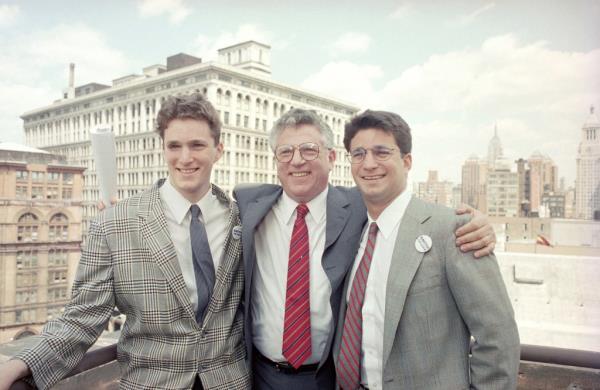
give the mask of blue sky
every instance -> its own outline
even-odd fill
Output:
[[[496,124],[508,159],[526,158],[537,150],[553,158],[569,186],[575,178],[575,161],[581,126],[588,116],[590,104],[600,109],[600,0],[496,1],[351,1],[341,2],[308,0],[301,2],[265,1],[191,1],[187,0],[93,1],[0,1],[0,141],[24,142],[20,113],[58,99],[67,81],[68,62],[76,62],[76,85],[96,81],[107,83],[120,76],[141,72],[142,67],[165,62],[165,57],[180,52],[201,56],[205,61],[215,57],[216,49],[251,38],[272,45],[272,78],[290,85],[302,87],[355,103],[360,107],[386,109],[400,113],[413,128],[414,163],[411,181],[424,180],[428,169],[438,170],[442,179],[459,181],[461,163],[471,154],[484,155]]]

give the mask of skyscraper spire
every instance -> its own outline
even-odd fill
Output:
[[[494,135],[490,141],[488,145],[488,163],[490,166],[494,166],[496,162],[499,158],[503,157],[503,152],[501,142],[498,133],[497,124],[495,124],[494,129]]]

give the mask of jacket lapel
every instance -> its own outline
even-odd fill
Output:
[[[389,271],[389,277],[386,289],[386,296],[383,347],[383,366],[384,368],[389,357],[398,326],[403,310],[408,290],[425,254],[417,251],[415,247],[415,241],[422,234],[427,233],[423,223],[429,219],[430,215],[425,208],[423,202],[413,197],[408,205],[400,225]]]
[[[195,316],[178,261],[176,252],[168,231],[166,221],[159,194],[159,189],[164,181],[164,179],[156,184],[150,191],[143,195],[140,206],[139,213],[141,232],[147,246],[150,251],[152,257],[160,269],[177,299],[190,317],[195,318]]]

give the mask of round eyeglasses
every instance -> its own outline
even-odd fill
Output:
[[[358,164],[363,162],[368,152],[370,151],[374,159],[378,161],[384,161],[388,160],[396,149],[382,145],[377,145],[371,148],[367,148],[359,147],[352,150],[346,155],[349,161],[353,164]]]
[[[278,161],[282,163],[286,163],[290,162],[293,158],[296,148],[303,160],[307,161],[311,161],[316,159],[319,155],[319,144],[308,142],[297,145],[282,145],[278,146],[275,150],[275,157]]]

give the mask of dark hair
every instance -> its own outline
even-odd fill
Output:
[[[283,131],[288,128],[296,128],[303,125],[311,125],[317,128],[323,137],[324,146],[327,148],[333,148],[333,132],[326,122],[313,110],[297,108],[293,108],[282,115],[274,124],[269,135],[270,146],[274,151],[276,146],[277,140]]]
[[[194,94],[183,96],[171,96],[163,103],[157,115],[157,119],[156,130],[162,139],[164,139],[164,131],[172,120],[177,119],[193,119],[206,121],[210,129],[211,135],[214,139],[215,145],[220,142],[221,126],[219,115],[211,103],[200,93],[192,93]]]
[[[371,128],[378,129],[390,134],[394,137],[396,143],[403,155],[411,152],[412,144],[411,130],[407,123],[397,114],[385,111],[380,111],[366,110],[366,111],[354,117],[345,125],[344,144],[345,148],[349,153],[351,141],[359,131]]]

